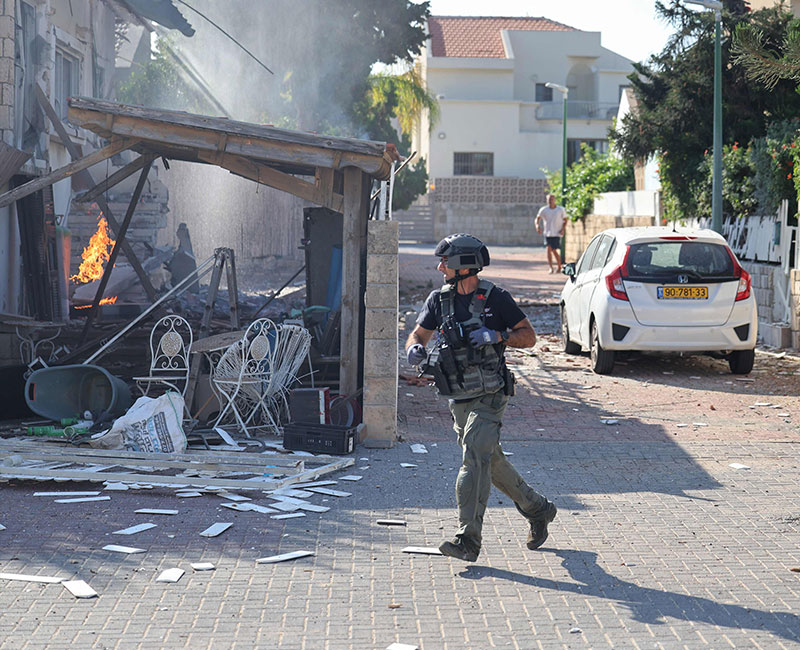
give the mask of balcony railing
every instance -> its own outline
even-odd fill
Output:
[[[619,104],[610,102],[567,100],[567,113],[568,119],[582,119],[610,121],[615,117],[618,111]],[[537,108],[535,117],[539,120],[561,120],[563,115],[563,101],[558,101],[541,103]]]

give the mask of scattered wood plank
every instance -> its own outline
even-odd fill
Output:
[[[16,581],[23,581],[50,584],[54,584],[61,583],[65,578],[44,576],[23,574],[7,573],[0,573],[0,579]]]
[[[137,514],[142,514],[165,515],[176,515],[180,512],[178,510],[168,509],[157,509],[143,508],[133,511]]]
[[[402,549],[402,552],[412,554],[438,555],[442,555],[438,548],[426,547],[409,546]]]
[[[101,548],[107,551],[120,553],[127,554],[133,554],[144,553],[145,549],[138,548],[118,545],[109,544]]]
[[[197,563],[190,563],[191,568],[195,571],[208,571],[215,570],[215,565],[209,562],[201,562]]]
[[[92,497],[82,497],[59,499],[55,499],[54,502],[57,503],[67,504],[68,503],[79,503],[101,501],[110,501],[112,497],[108,496],[94,496]]]
[[[264,564],[277,563],[316,555],[315,553],[310,551],[297,551],[266,557],[257,559],[256,562],[260,564]]]
[[[174,568],[166,569],[156,578],[156,582],[174,583],[178,582],[185,572],[183,569],[176,567]]]
[[[150,523],[149,522],[136,525],[123,529],[111,532],[111,534],[120,535],[131,535],[151,529],[156,527],[156,524]]]
[[[93,598],[98,596],[98,594],[92,587],[82,580],[66,580],[61,583],[71,594],[77,598]]]
[[[231,522],[217,522],[203,531],[199,533],[201,536],[208,537],[215,537],[221,534],[231,527],[234,524]]]

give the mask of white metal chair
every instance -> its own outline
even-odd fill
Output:
[[[148,395],[151,387],[157,383],[184,395],[187,387],[190,369],[189,353],[193,340],[192,328],[185,319],[178,315],[167,315],[159,320],[154,326],[150,335],[150,350],[151,362],[148,376],[133,377],[143,395]]]
[[[311,333],[304,327],[300,325],[283,323],[278,328],[277,346],[274,356],[274,369],[270,377],[271,381],[267,391],[267,396],[276,410],[279,420],[284,415],[288,415],[288,395],[292,386],[298,379],[297,374],[304,360],[309,354],[311,339]]]
[[[213,370],[212,381],[218,393],[223,399],[225,403],[214,425],[218,426],[231,414],[242,433],[249,437],[248,424],[255,426],[261,423],[256,418],[259,407],[265,404],[265,396],[273,368],[273,358],[277,336],[277,328],[270,319],[257,319],[249,326],[241,340],[233,344],[225,351]],[[268,408],[263,408],[263,421],[277,432],[278,428]]]

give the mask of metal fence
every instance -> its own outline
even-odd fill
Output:
[[[568,119],[590,119],[608,121],[612,120],[617,114],[619,103],[607,102],[567,100],[567,113]],[[563,101],[556,101],[541,103],[537,108],[535,117],[539,120],[552,120],[561,119],[563,115]]]

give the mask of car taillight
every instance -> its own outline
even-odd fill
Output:
[[[746,299],[750,296],[751,290],[751,276],[746,270],[739,266],[739,283],[735,300],[738,301]]]
[[[751,293],[751,276],[739,263],[732,251],[727,247],[727,251],[733,263],[734,269],[734,276],[739,279],[735,301],[740,301],[749,298]]]
[[[613,270],[610,274],[606,276],[606,283],[609,294],[613,297],[625,301],[629,301],[624,285],[623,277],[628,275],[627,267],[628,257],[630,253],[630,246],[627,246],[622,264]]]
[[[622,267],[618,267],[606,277],[606,282],[609,293],[612,297],[622,300],[629,301],[628,297],[624,287],[622,272]]]

